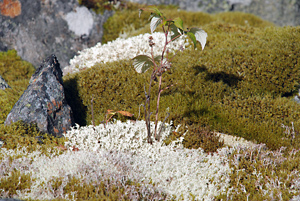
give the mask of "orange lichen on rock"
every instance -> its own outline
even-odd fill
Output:
[[[8,16],[12,18],[13,18],[21,14],[21,3],[17,0],[3,0],[3,3],[0,2],[0,11],[1,15]]]
[[[59,133],[59,130],[54,127],[53,126],[53,130],[56,134]]]

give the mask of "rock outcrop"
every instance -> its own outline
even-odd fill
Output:
[[[64,92],[61,67],[55,55],[52,55],[46,59],[31,77],[28,88],[26,89],[9,114],[6,119],[5,124],[8,125],[19,120],[21,120],[27,123],[36,123],[38,128],[41,132],[48,133],[56,137],[61,137],[63,133],[67,131],[70,127],[74,125],[71,108],[66,101]]]
[[[11,88],[1,76],[0,77],[0,90],[3,90],[7,88]]]
[[[113,11],[105,11],[103,15],[97,14],[85,7],[79,6],[78,1],[74,0],[4,0],[0,2],[0,51],[6,51],[9,49],[15,49],[23,60],[29,61],[37,68],[41,60],[54,52],[59,56],[59,60],[62,68],[68,65],[69,60],[74,57],[79,50],[94,46],[102,40],[103,32],[103,24],[113,13]]]
[[[203,12],[212,13],[228,11],[237,11],[251,13],[260,17],[266,20],[274,23],[280,26],[296,26],[300,25],[300,0],[287,1],[279,0],[223,0],[215,0],[213,1],[205,0],[151,0],[131,0],[129,1],[144,4],[154,5],[161,4],[171,4],[178,5],[182,9],[190,11],[199,11]]]

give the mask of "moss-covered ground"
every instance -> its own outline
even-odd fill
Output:
[[[179,11],[175,8],[169,8],[161,11],[170,18],[178,16],[183,19],[185,27],[197,26],[203,28],[208,34],[208,40],[205,49],[201,51],[200,44],[196,50],[187,49],[174,58],[171,71],[163,75],[163,87],[172,86],[163,92],[161,99],[159,120],[163,120],[167,112],[171,113],[167,121],[172,120],[175,125],[184,125],[170,139],[178,137],[190,127],[191,132],[185,139],[185,147],[195,148],[195,144],[208,147],[208,152],[222,146],[207,129],[241,137],[254,142],[267,144],[265,149],[247,150],[240,150],[236,155],[246,156],[238,160],[233,155],[231,159],[233,171],[231,178],[231,187],[236,190],[228,190],[227,194],[222,195],[217,199],[224,199],[229,196],[233,200],[245,200],[250,197],[254,200],[270,199],[270,195],[263,193],[271,181],[279,181],[275,190],[276,198],[284,200],[288,200],[298,193],[288,189],[293,185],[294,172],[299,170],[300,153],[294,151],[299,149],[300,111],[300,105],[293,100],[298,91],[300,80],[300,27],[277,27],[250,14],[238,13],[222,13],[214,15],[203,13],[192,13],[184,11]],[[90,125],[92,120],[91,101],[93,97],[93,112],[95,124],[101,123],[105,118],[105,114],[108,109],[117,110],[124,110],[134,114],[133,121],[138,117],[140,104],[144,104],[144,85],[148,84],[149,72],[142,74],[137,74],[133,68],[131,59],[103,64],[97,64],[92,68],[64,77],[66,97],[74,112],[75,121],[81,125]],[[12,88],[0,91],[0,139],[4,141],[4,147],[13,149],[19,145],[28,146],[30,150],[40,149],[43,145],[52,147],[63,145],[63,139],[55,140],[45,136],[41,144],[40,140],[42,135],[32,126],[24,125],[20,123],[9,126],[2,125],[7,115],[26,87],[34,69],[31,64],[21,60],[14,51],[0,52],[0,74]],[[121,34],[126,33],[127,37],[149,32],[149,26],[144,27],[148,22],[148,15],[144,14],[140,20],[137,11],[123,10],[116,12],[114,16],[109,19],[105,25],[104,41],[114,40]],[[12,196],[16,190],[11,183],[2,178],[0,184],[0,189],[8,189]],[[295,139],[288,135],[282,125],[292,127],[292,122],[295,132]],[[150,101],[155,102],[158,83],[154,82]],[[11,174],[10,178],[21,179],[27,179],[28,175],[21,175],[16,171]],[[108,190],[99,184],[99,192],[104,193],[104,189],[111,192],[115,192],[114,186]],[[249,176],[258,171],[264,173],[257,182],[257,177]],[[80,192],[85,193],[83,187],[69,184],[73,190],[78,188]],[[125,121],[126,117],[116,115],[121,120]],[[281,152],[277,151],[282,147],[287,147]],[[143,111],[138,118],[143,120]],[[117,195],[122,193],[122,189],[118,189]],[[53,185],[58,184],[59,180],[53,181]],[[90,191],[90,186],[86,186],[86,191]],[[156,110],[153,103],[151,110]],[[207,138],[211,144],[206,143]],[[25,184],[30,186],[30,181]],[[90,193],[95,193],[95,188]]]

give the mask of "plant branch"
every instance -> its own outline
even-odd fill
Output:
[[[147,139],[148,143],[152,144],[151,134],[150,129],[150,95],[148,95],[145,89],[145,87],[144,85],[145,99],[144,111],[145,113],[145,120],[147,132]],[[148,92],[150,93],[151,87],[151,83],[152,79],[150,79],[149,90]],[[148,109],[147,111],[147,107],[148,105]]]
[[[164,90],[169,89],[170,87],[174,86],[175,84],[170,85],[161,90],[161,94]],[[176,83],[177,84],[177,83]]]
[[[177,49],[175,53],[169,61],[170,63],[173,59],[181,49],[180,47],[178,50]]]
[[[167,112],[167,115],[162,123],[159,131],[156,139],[158,141],[160,141],[162,129],[164,128],[165,121],[166,121],[170,114],[171,113]]]
[[[140,108],[141,106],[146,107],[142,104],[140,104],[139,107],[139,114],[137,118],[137,121],[139,119],[140,115]]]
[[[157,103],[156,112],[155,127],[154,136],[156,140],[157,129],[158,115],[159,108],[159,104],[161,92],[161,86],[162,80],[162,76],[159,76],[159,87],[158,92]]]
[[[153,46],[151,46],[151,54],[152,60],[154,67],[154,71],[157,67],[158,68],[156,63],[155,62],[153,51]]]

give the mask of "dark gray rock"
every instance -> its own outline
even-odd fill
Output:
[[[3,90],[7,88],[11,88],[1,76],[0,77],[0,90]]]
[[[135,2],[143,4],[153,5],[162,4],[169,4],[178,5],[182,9],[190,11],[200,11],[202,12],[213,13],[231,11],[237,11],[250,13],[258,16],[266,20],[274,23],[280,26],[296,26],[300,25],[300,0],[292,0],[288,1],[280,0],[221,0],[164,0],[130,0],[131,2]]]
[[[70,129],[70,127],[74,125],[71,108],[66,101],[64,92],[61,67],[55,55],[50,55],[41,65],[32,76],[28,87],[14,106],[6,119],[5,124],[8,125],[19,120],[22,120],[27,123],[36,123],[38,128],[42,132],[51,134],[56,137],[61,137],[63,133]]]
[[[15,49],[22,58],[28,61],[37,68],[41,60],[54,52],[58,55],[62,68],[68,65],[69,60],[75,56],[78,51],[95,45],[102,40],[103,32],[103,24],[113,13],[113,11],[105,11],[102,15],[98,15],[84,7],[80,7],[77,0],[7,0],[5,1],[0,1],[0,51],[6,51],[9,49]]]

